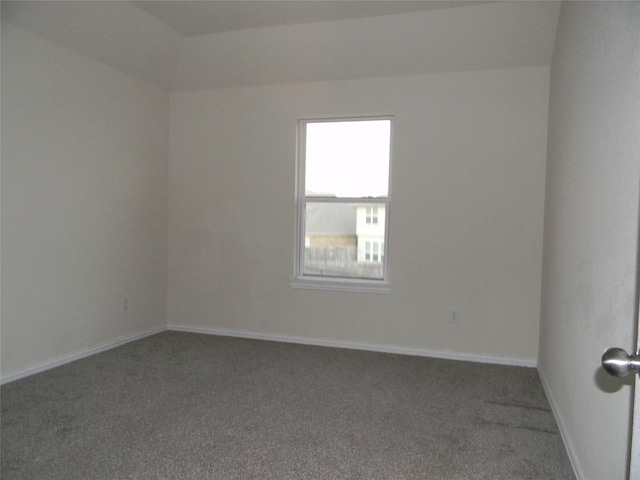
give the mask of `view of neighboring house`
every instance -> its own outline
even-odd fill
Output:
[[[356,222],[356,233],[358,241],[358,262],[366,262],[383,263],[384,257],[385,217],[385,205],[369,205],[357,205]]]
[[[307,203],[305,223],[305,250],[304,273],[308,275],[361,277],[368,278],[382,278],[383,272],[385,225],[385,205],[330,203]]]

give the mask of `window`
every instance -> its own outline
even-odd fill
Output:
[[[378,222],[378,207],[366,207],[366,223],[369,224],[377,224]]]
[[[390,195],[391,117],[375,117],[371,118],[304,120],[298,123],[297,193],[296,264],[293,286],[356,291],[388,291],[388,250]]]
[[[368,262],[383,262],[384,258],[384,243],[375,241],[365,240],[365,249],[364,260]]]

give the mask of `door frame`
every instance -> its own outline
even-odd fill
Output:
[[[634,380],[633,398],[631,405],[632,410],[631,414],[630,445],[629,480],[640,480],[640,374],[633,374]],[[637,272],[636,281],[635,324],[634,329],[636,353],[640,355],[640,211],[638,211],[639,219],[637,227],[638,229],[638,239],[636,263]]]

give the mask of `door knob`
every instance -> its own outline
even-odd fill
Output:
[[[640,355],[635,354],[630,355],[624,350],[620,348],[609,348],[604,353],[602,357],[602,366],[609,374],[618,377],[624,377],[631,373],[640,373]]]

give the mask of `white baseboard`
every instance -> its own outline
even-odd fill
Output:
[[[299,344],[360,350],[425,357],[493,364],[537,368],[537,361],[533,359],[502,357],[470,354],[444,350],[417,349],[390,345],[350,342],[330,339],[271,334],[241,330],[213,328],[191,327],[169,324],[166,330],[243,338]]]
[[[109,342],[71,354],[55,358],[49,361],[43,362],[23,370],[0,377],[0,385],[4,384],[42,372],[71,362],[97,354],[137,340],[168,330],[164,327],[161,327],[146,331],[121,337]]]
[[[575,449],[572,443],[562,416],[560,415],[557,407],[557,403],[548,386],[546,379],[542,370],[538,368],[538,373],[553,414],[559,429],[562,440],[577,480],[582,480],[586,478],[583,473],[577,461],[577,457],[575,453]]]
[[[167,330],[223,336],[289,343],[359,350],[415,356],[436,358],[483,363],[536,368],[537,364],[535,359],[503,357],[469,354],[444,350],[416,349],[398,346],[342,341],[333,339],[280,335],[231,329],[207,328],[190,327],[175,325],[170,325],[166,327],[162,327],[122,337],[100,345],[71,354],[55,358],[49,361],[43,362],[23,370],[0,377],[0,385],[33,375],[62,365],[106,351],[117,347]]]

